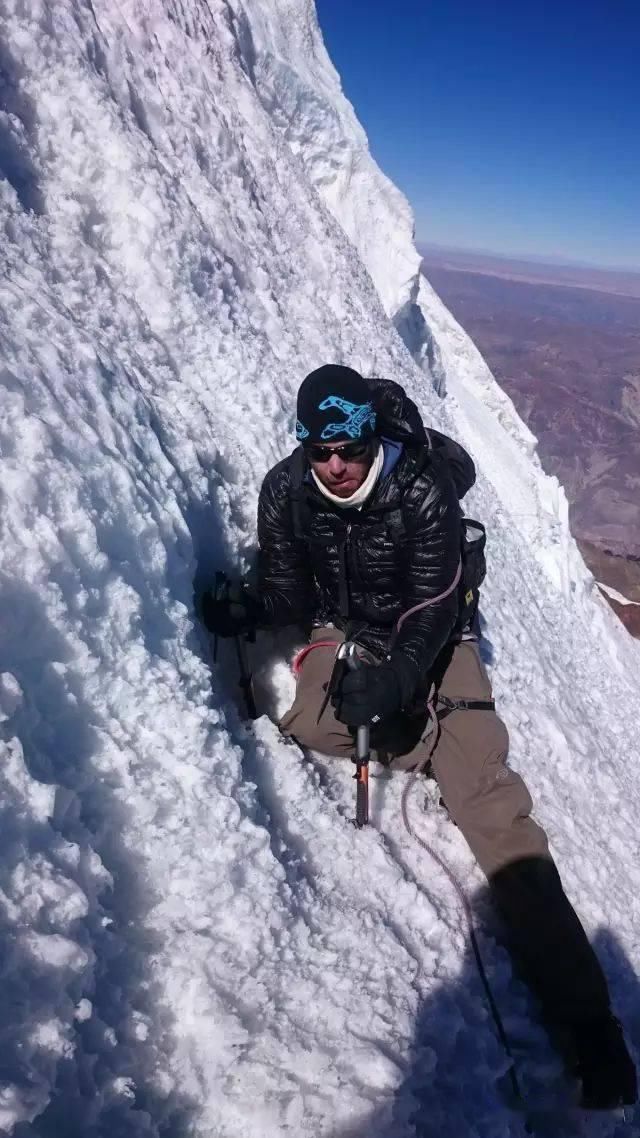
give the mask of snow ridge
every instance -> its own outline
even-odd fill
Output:
[[[350,104],[342,94],[340,79],[323,46],[313,0],[290,0],[257,10],[250,21],[243,0],[230,0],[238,30],[237,37],[242,57],[261,102],[303,166],[307,178],[343,228],[370,274],[386,311],[418,365],[424,369],[441,395],[446,393],[446,376],[419,297],[421,258],[413,243],[413,216],[407,199],[372,161],[366,136]]]
[[[469,964],[458,902],[397,827],[401,781],[374,781],[372,828],[353,833],[351,771],[284,745],[268,717],[248,731],[235,710],[235,658],[223,645],[216,668],[193,615],[193,591],[219,567],[247,565],[255,544],[255,504],[262,476],[292,445],[294,395],[301,376],[324,361],[340,361],[405,383],[430,421],[470,443],[481,473],[468,507],[489,524],[491,571],[485,592],[486,652],[513,741],[513,763],[525,770],[569,887],[598,942],[633,1029],[640,1017],[630,970],[637,960],[637,788],[630,760],[636,749],[638,649],[600,599],[568,535],[564,494],[539,468],[533,442],[468,340],[419,274],[408,204],[375,166],[320,39],[314,7],[308,0],[30,0],[0,0],[0,206],[4,257],[0,291],[0,582],[0,747],[2,754],[0,914],[4,936],[0,1128],[19,1137],[198,1134],[232,1138],[285,1135],[409,1138],[425,1129],[486,1137],[524,1133],[498,1093],[504,1062]],[[502,952],[488,941],[494,984],[518,1031],[554,1066]],[[435,805],[420,823],[473,894],[483,882],[460,837]],[[292,681],[281,645],[266,642],[263,699],[274,717],[291,696]]]

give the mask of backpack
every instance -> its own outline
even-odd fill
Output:
[[[398,383],[384,379],[369,379],[377,421],[376,435],[396,441],[424,446],[424,465],[434,460],[447,470],[454,484],[459,501],[463,498],[475,482],[475,467],[469,455],[459,443],[433,428],[426,429],[417,407]],[[464,516],[461,511],[460,548],[462,571],[458,592],[458,615],[453,636],[473,629],[476,623],[480,588],[486,574],[486,531],[483,523]],[[294,451],[289,464],[291,483],[290,491],[294,536],[300,540],[307,540],[306,527],[308,508],[304,492],[304,479],[308,463],[301,445]],[[387,512],[385,520],[390,539],[397,545],[410,531],[401,508]]]

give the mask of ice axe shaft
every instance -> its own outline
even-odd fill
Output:
[[[369,777],[370,737],[370,730],[368,724],[357,728],[356,751],[356,771],[354,776],[356,780],[356,825],[359,829],[368,824],[369,820],[369,795],[368,791]]]
[[[258,718],[258,712],[256,706],[253,688],[253,677],[248,662],[248,656],[245,638],[241,635],[237,633],[234,637],[239,669],[239,686],[242,692],[247,712],[248,718],[253,720]]]
[[[357,766],[353,777],[356,781],[356,807],[355,824],[357,828],[362,828],[369,823],[369,772],[370,750],[370,728],[369,724],[358,726],[356,734],[356,753],[353,760]],[[356,651],[356,644],[351,641],[347,641],[341,647],[337,657],[343,659],[350,670],[357,670],[360,664]]]
[[[247,638],[239,633],[233,636],[239,671],[239,684],[243,697],[248,718],[252,720],[258,718],[258,712],[256,706],[253,688],[253,677],[248,661]],[[216,600],[223,596],[228,596],[231,585],[231,581],[224,571],[218,570],[215,575],[214,594]],[[216,633],[214,640],[214,664],[217,660],[218,644],[218,637]]]

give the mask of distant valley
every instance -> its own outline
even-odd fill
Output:
[[[640,274],[620,273],[522,261],[430,248],[424,250],[424,274],[480,349],[501,386],[509,393],[518,411],[539,440],[539,453],[545,469],[559,477],[569,497],[571,528],[595,577],[631,601],[640,601]],[[640,636],[640,605],[624,604],[608,595],[609,602],[633,634]]]

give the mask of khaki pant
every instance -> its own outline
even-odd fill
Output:
[[[453,710],[441,720],[436,743],[431,756],[432,767],[449,813],[460,829],[485,874],[490,876],[509,863],[532,857],[550,858],[546,834],[530,817],[532,801],[523,779],[507,765],[509,739],[506,728],[494,710]],[[354,752],[353,734],[337,720],[329,702],[318,723],[318,716],[335,658],[335,646],[318,646],[309,651],[301,665],[294,704],[281,720],[280,729],[284,735],[294,737],[301,745],[328,755],[350,758]],[[450,699],[490,700],[492,696],[490,682],[475,642],[465,641],[455,646],[438,683],[438,693]],[[391,769],[408,769],[420,763],[431,743],[424,734],[411,749],[392,758]],[[315,629],[310,643],[328,640],[338,643],[344,638],[336,628]]]

